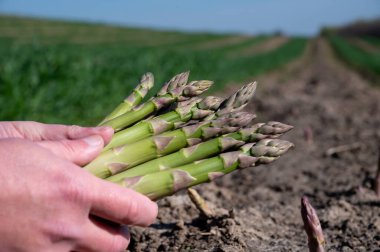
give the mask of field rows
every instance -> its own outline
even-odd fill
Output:
[[[380,69],[380,43],[374,43],[380,41],[375,38],[360,38],[350,39],[342,37],[335,35],[329,35],[328,38],[331,45],[339,57],[354,68],[372,80],[371,82],[375,84],[379,83]],[[372,46],[366,44],[368,41]]]
[[[191,34],[175,32],[164,32],[92,25],[6,18],[7,22],[0,22],[0,55],[0,106],[8,108],[0,112],[0,119],[5,120],[36,120],[50,122],[94,124],[131,90],[143,73],[150,71],[154,73],[157,85],[153,92],[157,90],[161,84],[173,75],[182,71],[191,70],[191,79],[210,79],[215,81],[214,91],[221,88],[226,84],[246,81],[254,76],[278,68],[299,57],[307,44],[307,38],[290,38],[264,51],[252,49],[259,47],[264,48],[266,43],[278,38],[267,36],[252,37],[237,35]],[[31,33],[34,37],[14,35]],[[77,42],[85,36],[87,43]]]

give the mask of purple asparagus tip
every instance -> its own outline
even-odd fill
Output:
[[[304,228],[306,232],[308,237],[308,241],[309,251],[312,252],[324,252],[325,250],[324,248],[325,242],[322,230],[319,219],[314,208],[311,205],[307,197],[303,196],[301,200],[301,214],[304,224]]]

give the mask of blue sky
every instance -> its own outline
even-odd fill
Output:
[[[66,0],[62,1],[52,0],[0,0],[0,13],[74,20],[78,20],[111,23],[121,25],[149,27],[161,29],[170,29],[192,31],[232,32],[251,34],[264,32],[268,33],[280,30],[293,35],[316,35],[322,26],[331,25],[342,25],[360,19],[372,19],[380,16],[380,0],[374,0],[250,0],[211,0],[207,1],[197,0],[186,1],[180,0],[138,0],[134,1],[124,0]]]

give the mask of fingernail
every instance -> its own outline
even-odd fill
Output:
[[[101,136],[97,135],[91,135],[91,136],[81,139],[89,145],[89,147],[94,148],[96,147],[97,148],[101,145],[103,145],[103,140]]]
[[[124,238],[129,239],[130,239],[130,234],[128,226],[124,225],[121,225],[119,229],[120,233]]]

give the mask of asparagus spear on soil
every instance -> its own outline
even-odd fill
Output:
[[[304,227],[308,237],[308,241],[309,251],[312,252],[324,252],[325,241],[319,219],[314,208],[313,208],[309,202],[308,198],[304,196],[301,200],[301,213],[304,224]]]
[[[287,141],[276,139],[264,139],[255,144],[249,144],[242,147],[240,151],[236,151],[223,153],[215,157],[199,161],[183,166],[142,176],[127,178],[118,182],[122,186],[130,188],[147,196],[152,200],[156,200],[174,193],[182,189],[194,186],[201,183],[204,183],[229,173],[239,168],[243,168],[271,163],[277,159],[294,145]]]
[[[194,98],[188,101],[181,102],[179,106],[174,110],[156,117],[143,121],[116,133],[109,144],[104,148],[103,152],[114,147],[132,143],[154,135],[157,135],[163,132],[174,129],[178,122],[184,123],[192,119],[200,119],[213,113],[219,106],[221,102],[221,98],[210,96],[204,99]]]
[[[211,81],[204,80],[200,81],[194,81],[186,84],[188,77],[188,72],[177,75],[172,78],[169,83],[164,86],[157,96],[142,104],[134,108],[130,111],[113,119],[101,124],[101,126],[109,126],[113,127],[115,131],[118,131],[137,122],[141,120],[162,108],[171,104],[177,101],[185,100],[198,95],[204,92],[212,85]]]
[[[187,146],[196,144],[204,140],[218,135],[236,131],[240,128],[248,125],[253,118],[250,113],[239,112],[224,116],[212,121],[204,122],[182,128],[155,136],[147,138],[132,144],[113,148],[103,153],[84,168],[95,175],[101,178],[105,178],[131,168],[137,165],[161,156],[169,154]]]
[[[176,152],[147,162],[110,177],[106,179],[113,182],[117,182],[127,177],[139,176],[160,171],[165,170],[183,165],[212,156],[230,149],[241,146],[247,142],[257,142],[263,139],[270,138],[276,138],[280,136],[293,128],[292,126],[276,122],[270,122],[266,123],[258,123],[248,128],[245,128],[235,132],[216,138],[198,144],[187,148],[182,149]]]
[[[379,149],[378,157],[377,170],[376,175],[374,183],[374,189],[377,196],[378,197],[380,198],[380,147]]]
[[[153,86],[154,82],[154,78],[152,73],[147,73],[142,76],[142,77],[140,82],[132,92],[130,95],[125,98],[121,104],[120,104],[108,115],[105,118],[100,124],[104,124],[105,122],[115,118],[129,111],[134,107],[140,104],[148,92]]]
[[[190,199],[203,216],[204,216],[207,218],[211,218],[215,216],[215,215],[214,211],[210,208],[209,207],[206,202],[197,191],[193,188],[188,188],[187,191],[188,195]]]

